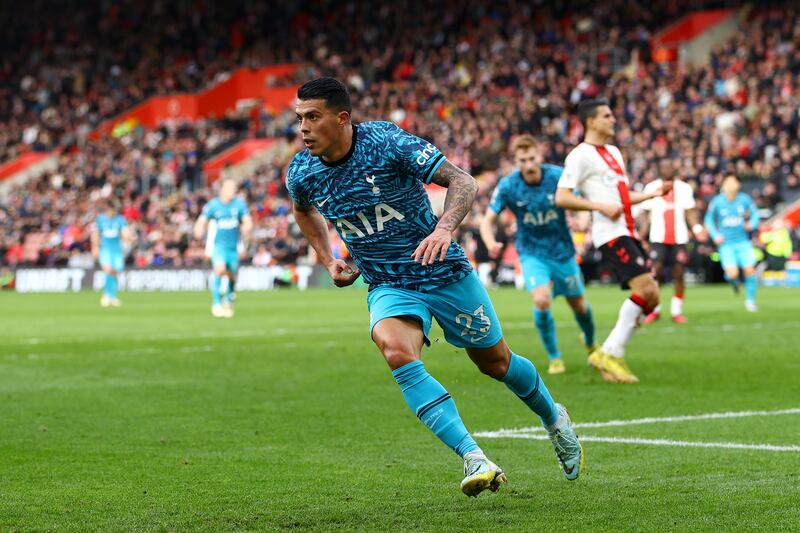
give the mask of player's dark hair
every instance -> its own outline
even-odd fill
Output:
[[[300,100],[320,99],[325,100],[327,107],[337,113],[343,111],[351,113],[352,109],[349,92],[345,84],[335,78],[329,77],[322,77],[310,81],[304,84],[298,89],[297,96]]]
[[[595,99],[589,99],[581,101],[578,105],[577,110],[578,117],[585,130],[587,127],[587,122],[589,118],[593,118],[596,116],[598,107],[608,106],[609,102],[604,98],[597,98]]]

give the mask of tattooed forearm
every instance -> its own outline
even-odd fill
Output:
[[[436,227],[446,229],[451,232],[455,230],[470,210],[472,206],[477,190],[477,183],[473,177],[446,160],[437,170],[432,177],[432,183],[448,188],[445,200],[444,211]]]

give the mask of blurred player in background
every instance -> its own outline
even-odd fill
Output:
[[[659,302],[658,285],[648,267],[642,246],[636,234],[631,206],[668,192],[668,185],[647,194],[629,191],[628,182],[622,155],[617,147],[609,144],[615,136],[615,119],[607,102],[600,99],[582,101],[578,107],[578,114],[585,131],[585,140],[568,154],[556,194],[556,205],[566,209],[592,211],[592,239],[601,252],[605,261],[610,264],[624,289],[631,288],[631,296],[623,302],[616,325],[600,349],[590,353],[588,363],[598,370],[606,381],[633,384],[639,379],[631,372],[625,360],[625,349],[636,328],[644,317],[655,309]],[[581,197],[577,196],[572,190],[580,191]]]
[[[122,303],[118,297],[118,275],[124,270],[124,261],[123,244],[131,242],[132,238],[126,220],[118,211],[118,206],[116,200],[110,199],[105,203],[105,212],[97,216],[91,236],[92,254],[99,263],[105,274],[104,290],[100,302],[103,307],[119,307]]]
[[[671,267],[671,271],[674,290],[670,308],[671,320],[677,323],[686,323],[687,319],[683,314],[683,302],[685,290],[684,271],[689,259],[687,248],[690,225],[695,236],[699,236],[703,231],[691,186],[677,176],[675,166],[672,160],[663,157],[658,164],[659,178],[647,184],[643,192],[647,194],[658,190],[666,184],[671,190],[663,196],[653,198],[642,203],[645,223],[642,233],[649,247],[649,255],[652,260],[655,278],[662,283],[665,266]],[[645,319],[645,323],[651,323],[660,318],[660,304]]]
[[[719,249],[721,263],[726,278],[732,285],[735,292],[739,293],[739,272],[741,268],[745,278],[745,307],[747,311],[754,312],[758,311],[755,299],[757,286],[756,261],[749,233],[759,226],[759,216],[755,204],[750,196],[740,191],[740,182],[736,175],[730,174],[724,179],[721,187],[722,192],[713,198],[709,205],[704,221],[710,236]]]
[[[582,275],[575,258],[575,248],[567,224],[565,211],[554,204],[554,197],[563,168],[554,165],[544,164],[539,145],[535,138],[526,134],[516,138],[512,145],[517,170],[499,181],[480,227],[480,233],[491,257],[495,258],[501,253],[503,245],[495,240],[495,225],[501,212],[507,207],[515,215],[517,228],[516,243],[526,287],[532,296],[534,305],[533,314],[534,322],[549,358],[549,374],[557,374],[565,372],[565,365],[557,344],[555,324],[550,308],[552,299],[563,294],[572,309],[576,320],[583,333],[582,339],[589,353],[596,349],[594,338],[595,329],[590,306],[585,299]]]
[[[242,198],[236,197],[237,185],[233,179],[224,179],[220,185],[219,197],[211,200],[205,205],[195,224],[194,231],[196,239],[203,239],[209,221],[214,221],[215,229],[211,261],[213,270],[211,287],[212,299],[212,315],[216,317],[229,318],[233,316],[233,303],[235,296],[235,283],[240,261],[240,238],[245,244],[249,237],[252,226],[252,220],[245,202]],[[227,277],[227,288],[223,302],[222,291],[222,277]]]
[[[428,332],[435,317],[450,344],[464,349],[482,372],[506,384],[541,420],[549,435],[566,478],[577,479],[584,457],[566,410],[555,402],[531,361],[509,350],[490,299],[453,234],[472,206],[477,188],[474,178],[450,163],[436,147],[388,122],[351,123],[351,98],[345,85],[334,78],[320,78],[304,84],[298,91],[296,112],[306,149],[296,155],[288,169],[287,186],[293,200],[296,221],[338,287],[351,285],[362,272],[370,288],[368,298],[371,337],[382,353],[409,407],[429,429],[464,460],[464,478],[460,486],[465,495],[476,496],[485,489],[496,491],[507,479],[501,468],[489,460],[467,430],[448,391],[428,373],[420,358],[423,343],[429,345]],[[358,268],[332,256],[326,219],[332,223],[349,250]],[[422,183],[433,183],[448,188],[441,218],[435,216]]]

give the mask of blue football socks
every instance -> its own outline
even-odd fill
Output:
[[[215,305],[221,305],[221,277],[215,274],[212,274],[211,290],[213,303]]]
[[[584,315],[577,312],[574,313],[575,319],[579,326],[583,334],[584,343],[588,346],[593,346],[595,343],[595,328],[593,320],[592,309],[591,305],[587,305],[587,311]]]
[[[755,302],[756,291],[757,287],[757,276],[754,272],[754,274],[745,277],[745,283],[744,281],[745,289],[745,297],[746,301],[751,302]]]
[[[535,324],[541,339],[550,359],[559,358],[561,355],[557,347],[555,324],[550,308],[543,310],[534,307],[533,315]]]
[[[105,278],[104,291],[107,297],[113,299],[117,299],[117,289],[118,283],[116,275],[106,273]]]
[[[543,425],[547,428],[552,428],[559,419],[559,412],[552,397],[533,364],[527,359],[512,352],[507,373],[501,380],[514,393],[533,411],[541,418]]]
[[[465,454],[480,449],[465,427],[460,417],[454,402],[444,387],[429,374],[421,361],[415,361],[391,371],[401,389],[406,402],[417,417],[447,445],[463,458]]]

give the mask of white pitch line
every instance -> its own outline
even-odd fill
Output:
[[[581,442],[594,442],[624,444],[631,444],[663,446],[732,449],[783,452],[800,452],[800,445],[787,445],[753,444],[730,442],[700,442],[660,439],[653,439],[618,437],[580,436]],[[475,436],[493,437],[502,437],[537,440],[549,440],[549,436],[526,433],[521,433],[501,435],[491,435],[484,433]]]
[[[757,410],[710,413],[695,415],[687,415],[664,417],[652,417],[624,420],[614,420],[598,422],[574,423],[575,428],[597,428],[662,423],[669,423],[716,419],[739,418],[761,416],[771,416],[800,414],[800,407],[776,410]],[[541,433],[545,431],[541,426],[511,429],[502,429],[495,431],[482,432],[476,433],[477,436],[490,437],[506,437],[521,434]]]

